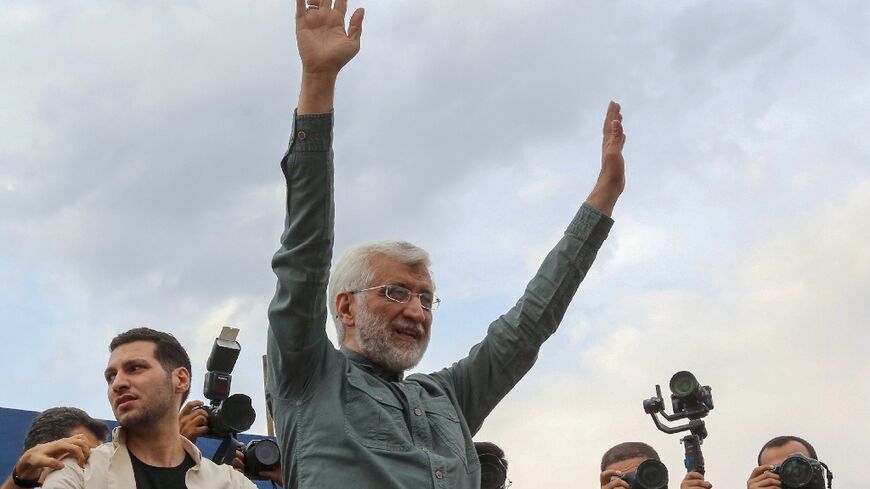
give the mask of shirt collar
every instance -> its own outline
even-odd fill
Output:
[[[388,382],[399,382],[403,380],[404,376],[404,372],[395,373],[385,369],[379,365],[373,362],[361,354],[350,349],[343,344],[339,350],[352,362],[359,367]]]
[[[200,465],[202,457],[201,453],[197,446],[185,437],[179,434],[182,445],[186,453],[191,456],[195,463],[194,468],[198,469]],[[126,451],[126,433],[121,426],[116,426],[112,432],[112,440],[113,448],[116,450],[123,445]]]

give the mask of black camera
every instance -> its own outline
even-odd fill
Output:
[[[280,451],[278,446],[272,439],[261,439],[251,441],[246,445],[242,445],[239,449],[243,454],[244,472],[247,477],[251,479],[263,479],[259,474],[264,471],[275,469],[280,465]]]
[[[620,478],[629,483],[631,489],[666,489],[668,482],[668,471],[666,466],[660,461],[653,459],[648,459],[641,463],[635,470],[623,474]]]
[[[236,340],[239,329],[224,326],[219,337],[215,339],[212,349],[207,361],[203,395],[210,400],[210,404],[199,407],[208,413],[208,426],[209,430],[206,436],[217,438],[231,437],[249,429],[255,420],[256,416],[250,396],[242,394],[230,394],[232,376],[231,374],[240,353],[241,347]]]
[[[669,383],[672,405],[674,414],[669,417],[664,415],[664,404],[659,386],[656,386],[657,396],[643,401],[644,411],[649,414],[659,413],[671,420],[686,418],[693,420],[699,419],[706,416],[714,407],[710,386],[701,386],[694,375],[687,371],[680,371],[673,375]]]
[[[643,401],[644,411],[651,416],[656,426],[659,430],[669,434],[673,434],[685,431],[690,431],[690,435],[684,436],[681,440],[685,450],[685,464],[687,471],[704,474],[705,470],[703,455],[701,451],[701,445],[707,436],[707,430],[703,419],[714,408],[711,390],[710,386],[701,386],[693,374],[687,371],[680,371],[673,375],[669,383],[673,411],[673,415],[666,414],[660,386],[656,384],[656,396]],[[681,419],[689,419],[686,424],[674,427],[669,427],[665,425],[658,419],[657,414],[669,421],[675,421]]]
[[[474,444],[480,462],[481,470],[481,489],[504,489],[507,485],[509,481],[507,478],[507,463],[503,450],[492,442],[475,442]]]
[[[784,460],[781,464],[774,466],[771,472],[780,475],[781,489],[825,489],[825,472],[827,472],[827,487],[830,489],[833,475],[826,465],[821,462],[807,457],[800,453],[794,453]]]
[[[687,371],[681,371],[674,374],[669,383],[672,394],[672,405],[674,413],[682,412],[690,419],[694,419],[694,416],[704,417],[714,406],[710,386],[701,386],[693,374]]]

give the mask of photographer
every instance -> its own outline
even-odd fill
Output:
[[[202,401],[195,400],[187,402],[179,413],[179,419],[180,433],[194,444],[199,437],[207,434],[209,430],[208,419],[208,412],[202,409],[196,409],[204,405]],[[279,464],[276,468],[269,470],[259,472],[257,475],[262,478],[283,486],[283,479],[281,473],[281,468]],[[244,455],[242,451],[236,449],[235,456],[232,462],[232,466],[241,473],[245,474]]]
[[[64,464],[60,460],[68,456],[75,459],[79,465],[84,465],[92,449],[102,443],[108,432],[108,428],[103,422],[90,417],[87,413],[79,409],[70,407],[56,407],[43,411],[33,421],[27,431],[24,442],[24,452],[15,465],[12,473],[2,485],[2,489],[13,489],[21,487],[33,487],[42,482],[50,471],[63,468]]]
[[[779,468],[788,458],[797,454],[801,455],[812,461],[818,461],[818,457],[814,448],[809,442],[797,436],[785,435],[776,437],[765,443],[759,453],[757,459],[758,466],[751,473],[747,485],[747,489],[777,489],[788,486],[783,484]],[[821,470],[821,465],[827,470],[827,466],[823,464],[814,465],[816,469],[816,474],[811,481],[801,487],[809,489],[822,489],[825,485],[825,480]],[[830,488],[833,475],[828,469],[827,474],[827,484]]]
[[[661,462],[659,455],[650,445],[640,442],[623,442],[606,451],[602,458],[600,468],[600,488],[605,489],[629,489],[633,486],[623,477],[636,471],[643,461],[652,460]],[[704,479],[702,474],[695,472],[688,472],[684,477],[680,485],[681,489],[712,489],[712,484]]]

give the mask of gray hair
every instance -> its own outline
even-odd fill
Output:
[[[370,286],[374,276],[374,271],[371,267],[371,259],[378,255],[382,255],[392,260],[408,265],[423,265],[429,268],[430,264],[429,254],[424,250],[406,241],[382,240],[356,245],[346,250],[335,266],[328,287],[329,308],[332,312],[339,345],[343,344],[344,336],[344,326],[335,309],[337,296],[340,292],[360,289]]]

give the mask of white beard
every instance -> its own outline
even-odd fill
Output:
[[[425,352],[428,345],[429,339],[422,324],[418,323],[403,323],[402,326],[416,329],[421,335],[415,346],[403,348],[395,344],[392,338],[395,333],[388,318],[374,315],[366,308],[365,304],[359,303],[356,319],[355,338],[363,356],[391,372],[400,373],[417,365]]]

